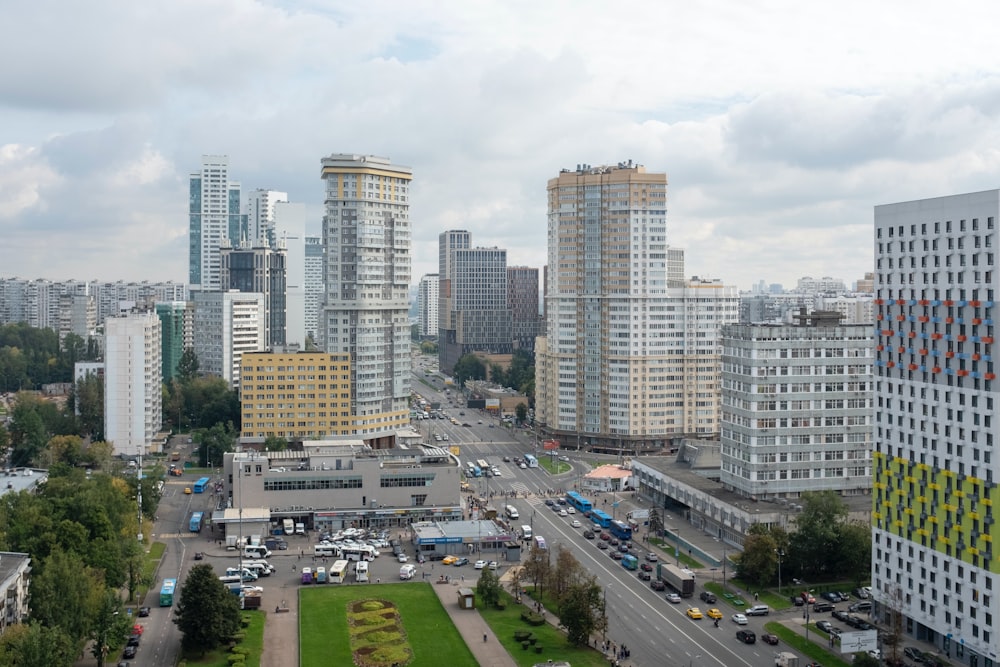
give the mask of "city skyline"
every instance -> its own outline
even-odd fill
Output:
[[[785,1],[755,8],[732,2],[709,8],[650,3],[626,13],[604,3],[580,3],[572,9],[515,2],[411,6],[389,3],[338,5],[180,0],[150,9],[98,1],[80,7],[31,3],[7,8],[11,25],[46,25],[46,30],[17,30],[0,50],[16,67],[1,73],[0,228],[4,233],[3,274],[25,277],[184,281],[187,274],[187,178],[203,154],[228,154],[232,176],[248,191],[274,188],[307,207],[308,232],[317,236],[323,211],[319,157],[336,151],[388,156],[422,174],[413,191],[414,278],[437,271],[436,236],[445,229],[468,229],[483,246],[507,247],[511,263],[544,266],[545,179],[560,168],[631,160],[669,174],[671,245],[688,250],[690,275],[715,277],[744,289],[760,279],[788,285],[798,276],[838,275],[850,281],[873,269],[873,206],[921,197],[990,189],[1000,180],[1000,154],[993,150],[1000,124],[991,102],[1000,92],[999,59],[986,30],[967,30],[965,11],[942,15],[931,3],[839,3],[835,9]],[[974,1],[976,21],[986,24],[998,8]],[[268,48],[258,48],[245,34],[268,34]],[[960,41],[962,49],[928,49],[925,45]]]

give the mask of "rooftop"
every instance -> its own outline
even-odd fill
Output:
[[[13,469],[4,469],[0,475],[0,496],[9,492],[17,492],[32,489],[47,479],[47,471],[42,469],[18,468]]]

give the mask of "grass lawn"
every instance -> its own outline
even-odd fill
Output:
[[[529,625],[520,618],[520,613],[526,607],[515,603],[509,594],[503,593],[503,598],[507,603],[507,608],[503,610],[493,609],[481,609],[482,616],[518,665],[528,667],[539,662],[564,660],[576,667],[607,667],[608,661],[596,650],[586,647],[574,647],[567,643],[565,634],[549,624],[535,627]],[[533,649],[525,650],[513,639],[514,632],[520,630],[530,631],[538,640],[537,645],[543,646],[543,652],[537,655]],[[525,598],[530,602],[532,598]]]
[[[243,641],[239,645],[249,651],[246,661],[246,667],[260,667],[260,660],[263,648],[263,636],[266,613],[262,611],[244,612],[250,620],[250,625],[244,631],[246,635]],[[190,666],[195,665],[207,667],[226,667],[230,664],[228,660],[229,652],[228,647],[221,647],[209,652],[204,657],[184,655],[181,663]]]
[[[658,537],[649,537],[648,542],[657,546],[665,551],[669,557],[667,560],[673,560],[676,565],[677,555],[674,545]],[[700,569],[706,567],[702,563],[682,551],[679,556],[681,564],[689,569]]]
[[[149,550],[146,554],[143,564],[143,570],[142,574],[145,581],[153,582],[155,571],[162,557],[166,547],[165,543],[159,542],[153,542],[150,546]]]
[[[764,629],[778,636],[781,641],[796,650],[800,651],[810,658],[822,664],[826,667],[849,667],[851,663],[843,660],[834,651],[828,651],[817,644],[778,622],[767,622]],[[810,624],[810,631],[815,631],[817,637],[828,641],[828,635],[820,631]]]
[[[540,453],[537,457],[539,466],[546,469],[550,474],[559,474],[570,471],[573,467],[568,463],[557,460],[552,461],[550,457]]]
[[[475,659],[428,583],[415,582],[408,584],[374,584],[362,586],[333,586],[304,588],[300,590],[300,664],[304,667],[353,664],[346,614],[348,604],[356,600],[381,599],[390,601],[396,605],[410,647],[414,656],[408,667],[437,667],[441,665],[475,665]]]

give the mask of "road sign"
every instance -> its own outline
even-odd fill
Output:
[[[850,632],[846,632],[842,633],[840,638],[842,654],[864,652],[876,649],[878,646],[877,630],[868,630],[870,631]]]

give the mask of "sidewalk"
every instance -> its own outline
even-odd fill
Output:
[[[479,667],[516,667],[516,663],[503,647],[477,609],[465,610],[459,608],[457,600],[457,592],[460,582],[453,581],[449,584],[430,583],[455,626],[475,657]],[[482,641],[485,635],[486,641]]]

